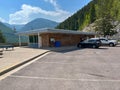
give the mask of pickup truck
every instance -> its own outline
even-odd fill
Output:
[[[111,40],[104,38],[100,38],[101,44],[102,45],[107,45],[111,47],[113,47],[117,45],[118,43],[118,41],[116,40]]]

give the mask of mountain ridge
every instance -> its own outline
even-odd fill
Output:
[[[0,22],[0,29],[4,36],[6,40],[6,43],[18,43],[18,35],[14,34],[17,32],[26,31],[35,29],[46,28],[55,28],[58,24],[58,23],[47,19],[39,18],[35,18],[37,19],[33,20],[25,25],[19,25],[13,24],[11,25],[7,23],[4,23]],[[21,40],[22,38],[22,42],[27,42],[27,41],[26,37],[22,37]]]
[[[20,31],[20,29],[26,24],[11,24],[5,23],[3,24],[12,29],[16,29],[16,31]]]
[[[46,19],[42,18],[37,18],[29,22],[22,28],[21,27],[21,31],[27,31],[35,29],[46,28],[54,28],[59,24],[57,22]]]
[[[2,23],[13,30],[15,29],[17,31],[24,31],[36,29],[45,28],[54,28],[60,23],[47,19],[41,18],[37,18],[31,21],[26,24],[14,24]]]
[[[4,38],[5,36],[6,43],[17,43],[18,41],[18,36],[14,34],[16,33],[10,28],[5,25],[1,22],[0,23],[0,29],[3,34]]]
[[[16,45],[19,41],[19,36],[15,33],[17,32],[13,30],[9,27],[4,24],[5,23],[0,22],[0,29],[5,39],[6,43],[11,43],[12,44],[16,43]],[[22,43],[26,43],[27,42],[27,38],[23,36],[21,36],[21,41]]]

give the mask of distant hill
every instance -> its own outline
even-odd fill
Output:
[[[6,40],[6,43],[18,43],[18,35],[15,34],[14,30],[13,30],[5,25],[1,22],[0,23],[0,29],[4,36]],[[24,42],[27,40],[22,40]]]
[[[20,31],[26,31],[35,29],[46,28],[55,28],[58,24],[58,23],[50,20],[41,18],[38,18],[28,23],[22,28],[21,29]]]
[[[58,25],[56,28],[63,29],[78,30],[82,30],[87,26],[90,24],[94,23],[94,21],[95,21],[106,15],[108,15],[117,21],[120,21],[120,0],[93,0],[85,6],[70,17]]]
[[[6,26],[12,29],[16,29],[16,31],[20,31],[20,29],[24,27],[24,24],[16,25],[18,24],[12,24],[4,23]]]
[[[4,23],[0,22],[0,29],[4,36],[5,36],[7,44],[8,43],[18,43],[18,35],[14,34],[16,33],[15,30],[18,32],[19,31],[26,31],[35,29],[46,28],[55,28],[58,24],[58,23],[53,21],[41,18],[38,18],[24,25],[19,25],[13,24],[11,25],[7,23]],[[22,37],[22,42],[26,42],[27,37],[26,39],[26,37]]]

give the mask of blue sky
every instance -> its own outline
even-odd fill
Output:
[[[76,12],[84,6],[88,4],[91,0],[1,0],[0,3],[0,21],[5,22],[12,24],[25,24],[32,20],[36,18],[44,18],[58,22],[62,22],[63,21],[70,16]]]

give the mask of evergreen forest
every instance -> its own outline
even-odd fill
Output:
[[[87,26],[90,24],[94,23],[95,21],[100,20],[100,19],[106,17],[110,17],[108,18],[113,20],[111,21],[120,21],[120,0],[93,0],[81,9],[78,11],[73,15],[58,25],[56,28],[62,29],[73,30],[81,30],[81,31]]]

